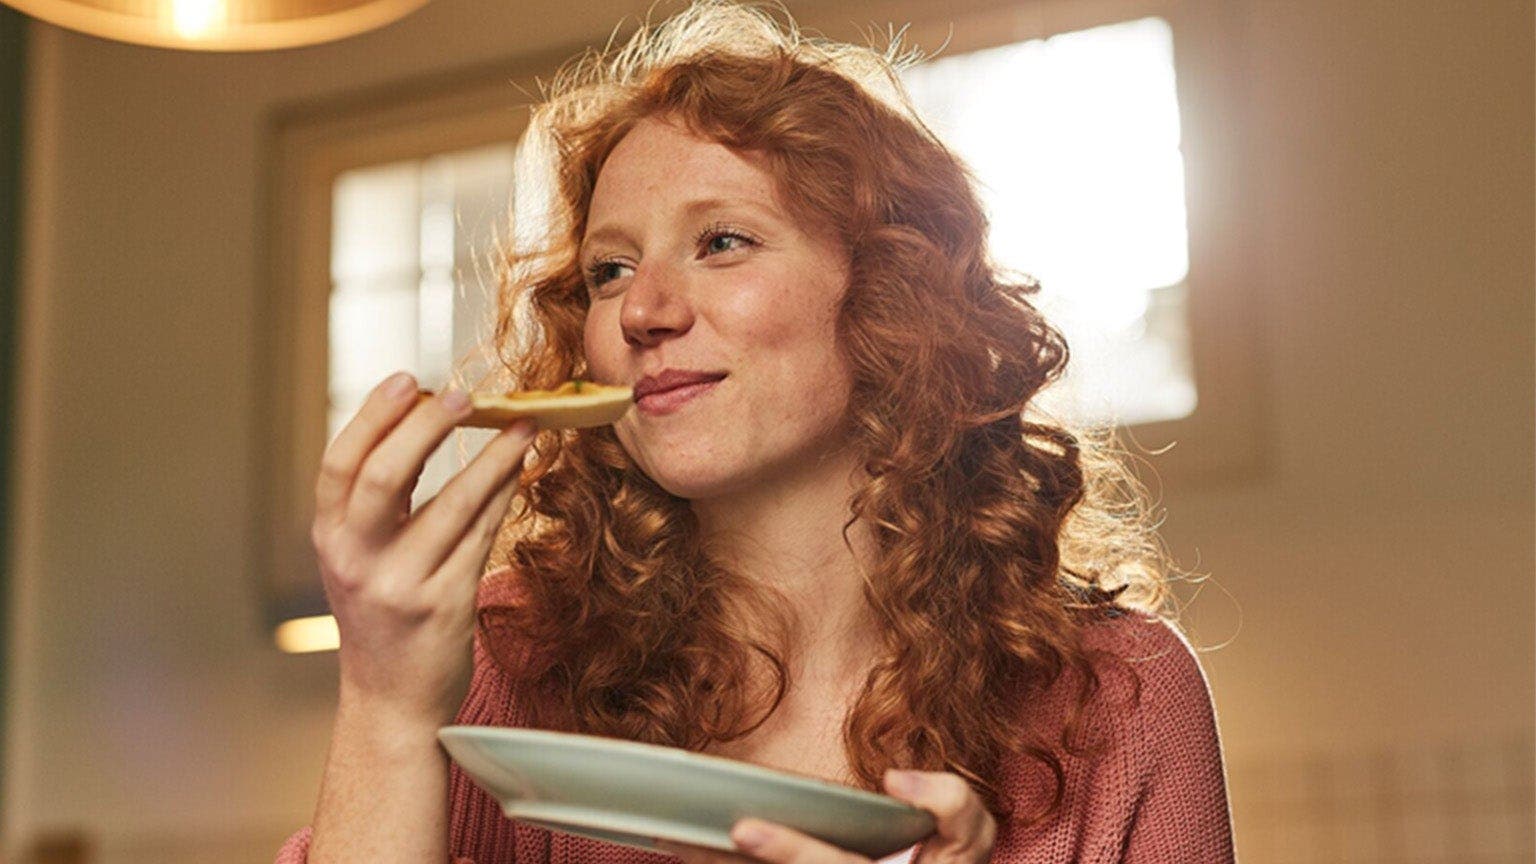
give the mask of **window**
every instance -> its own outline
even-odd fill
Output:
[[[350,170],[340,175],[333,185],[328,342],[329,346],[328,441],[352,418],[371,389],[394,370],[411,370],[424,388],[438,390],[451,382],[468,389],[476,382],[453,378],[463,360],[474,363],[481,347],[488,344],[496,277],[491,259],[510,199],[515,145],[503,143],[458,152]],[[424,503],[459,469],[464,454],[478,452],[493,431],[464,428],[450,439],[457,447],[442,447],[430,457],[413,495],[413,507]]]
[[[257,379],[261,441],[253,479],[259,491],[253,551],[268,626],[326,611],[311,540],[316,473],[326,446],[369,386],[399,367],[412,370],[425,387],[441,387],[460,359],[479,341],[486,323],[474,303],[495,281],[488,261],[507,198],[512,148],[527,120],[524,94],[538,91],[534,74],[548,71],[542,63],[535,68],[503,68],[482,76],[397,91],[386,100],[354,97],[338,104],[299,107],[271,118],[264,143],[268,171],[267,282]],[[478,451],[477,430],[460,430],[433,457],[412,499],[416,505],[436,491],[468,452]]]
[[[1185,312],[1188,257],[1178,103],[1175,89],[1172,34],[1166,20],[1147,18],[936,59],[908,70],[904,80],[921,115],[975,172],[992,227],[988,245],[998,264],[1036,277],[1043,284],[1038,306],[1064,333],[1073,355],[1064,380],[1039,399],[1052,413],[1079,421],[1136,424],[1188,417],[1196,403]]]

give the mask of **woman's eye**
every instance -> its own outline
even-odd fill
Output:
[[[592,287],[599,287],[612,280],[624,276],[628,266],[616,261],[597,261],[587,266],[587,275],[589,283]]]
[[[729,251],[746,242],[743,238],[728,234],[718,234],[710,238],[707,246],[708,252],[715,253]]]
[[[748,247],[757,243],[754,239],[739,232],[714,229],[707,232],[700,237],[701,250],[706,255],[713,255]]]

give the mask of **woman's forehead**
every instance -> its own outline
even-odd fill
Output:
[[[600,169],[588,211],[595,220],[603,213],[659,209],[684,218],[706,211],[737,207],[751,209],[765,216],[783,216],[776,180],[767,169],[767,161],[760,154],[745,153],[697,135],[674,123],[648,119],[637,124],[614,148]]]
[[[599,184],[605,175],[621,173],[627,176],[642,175],[662,181],[707,181],[711,180],[759,187],[773,184],[766,161],[761,154],[738,150],[698,134],[675,122],[656,118],[647,118],[636,123],[613,148],[599,173]]]

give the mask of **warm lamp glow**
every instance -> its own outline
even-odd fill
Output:
[[[274,639],[279,649],[287,653],[306,653],[322,651],[335,650],[339,647],[339,632],[334,618],[330,614],[292,619],[279,624],[274,633]]]
[[[107,39],[159,47],[211,51],[246,51],[304,46],[336,40],[390,24],[425,4],[428,0],[146,0],[0,0],[28,15],[53,24]]]
[[[173,26],[178,35],[190,40],[194,40],[207,37],[214,31],[227,25],[227,9],[223,0],[173,0]]]

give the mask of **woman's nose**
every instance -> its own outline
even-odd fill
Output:
[[[693,314],[678,277],[659,266],[648,267],[643,264],[634,274],[624,293],[620,314],[620,324],[627,344],[638,347],[650,347],[687,332],[693,322]]]

